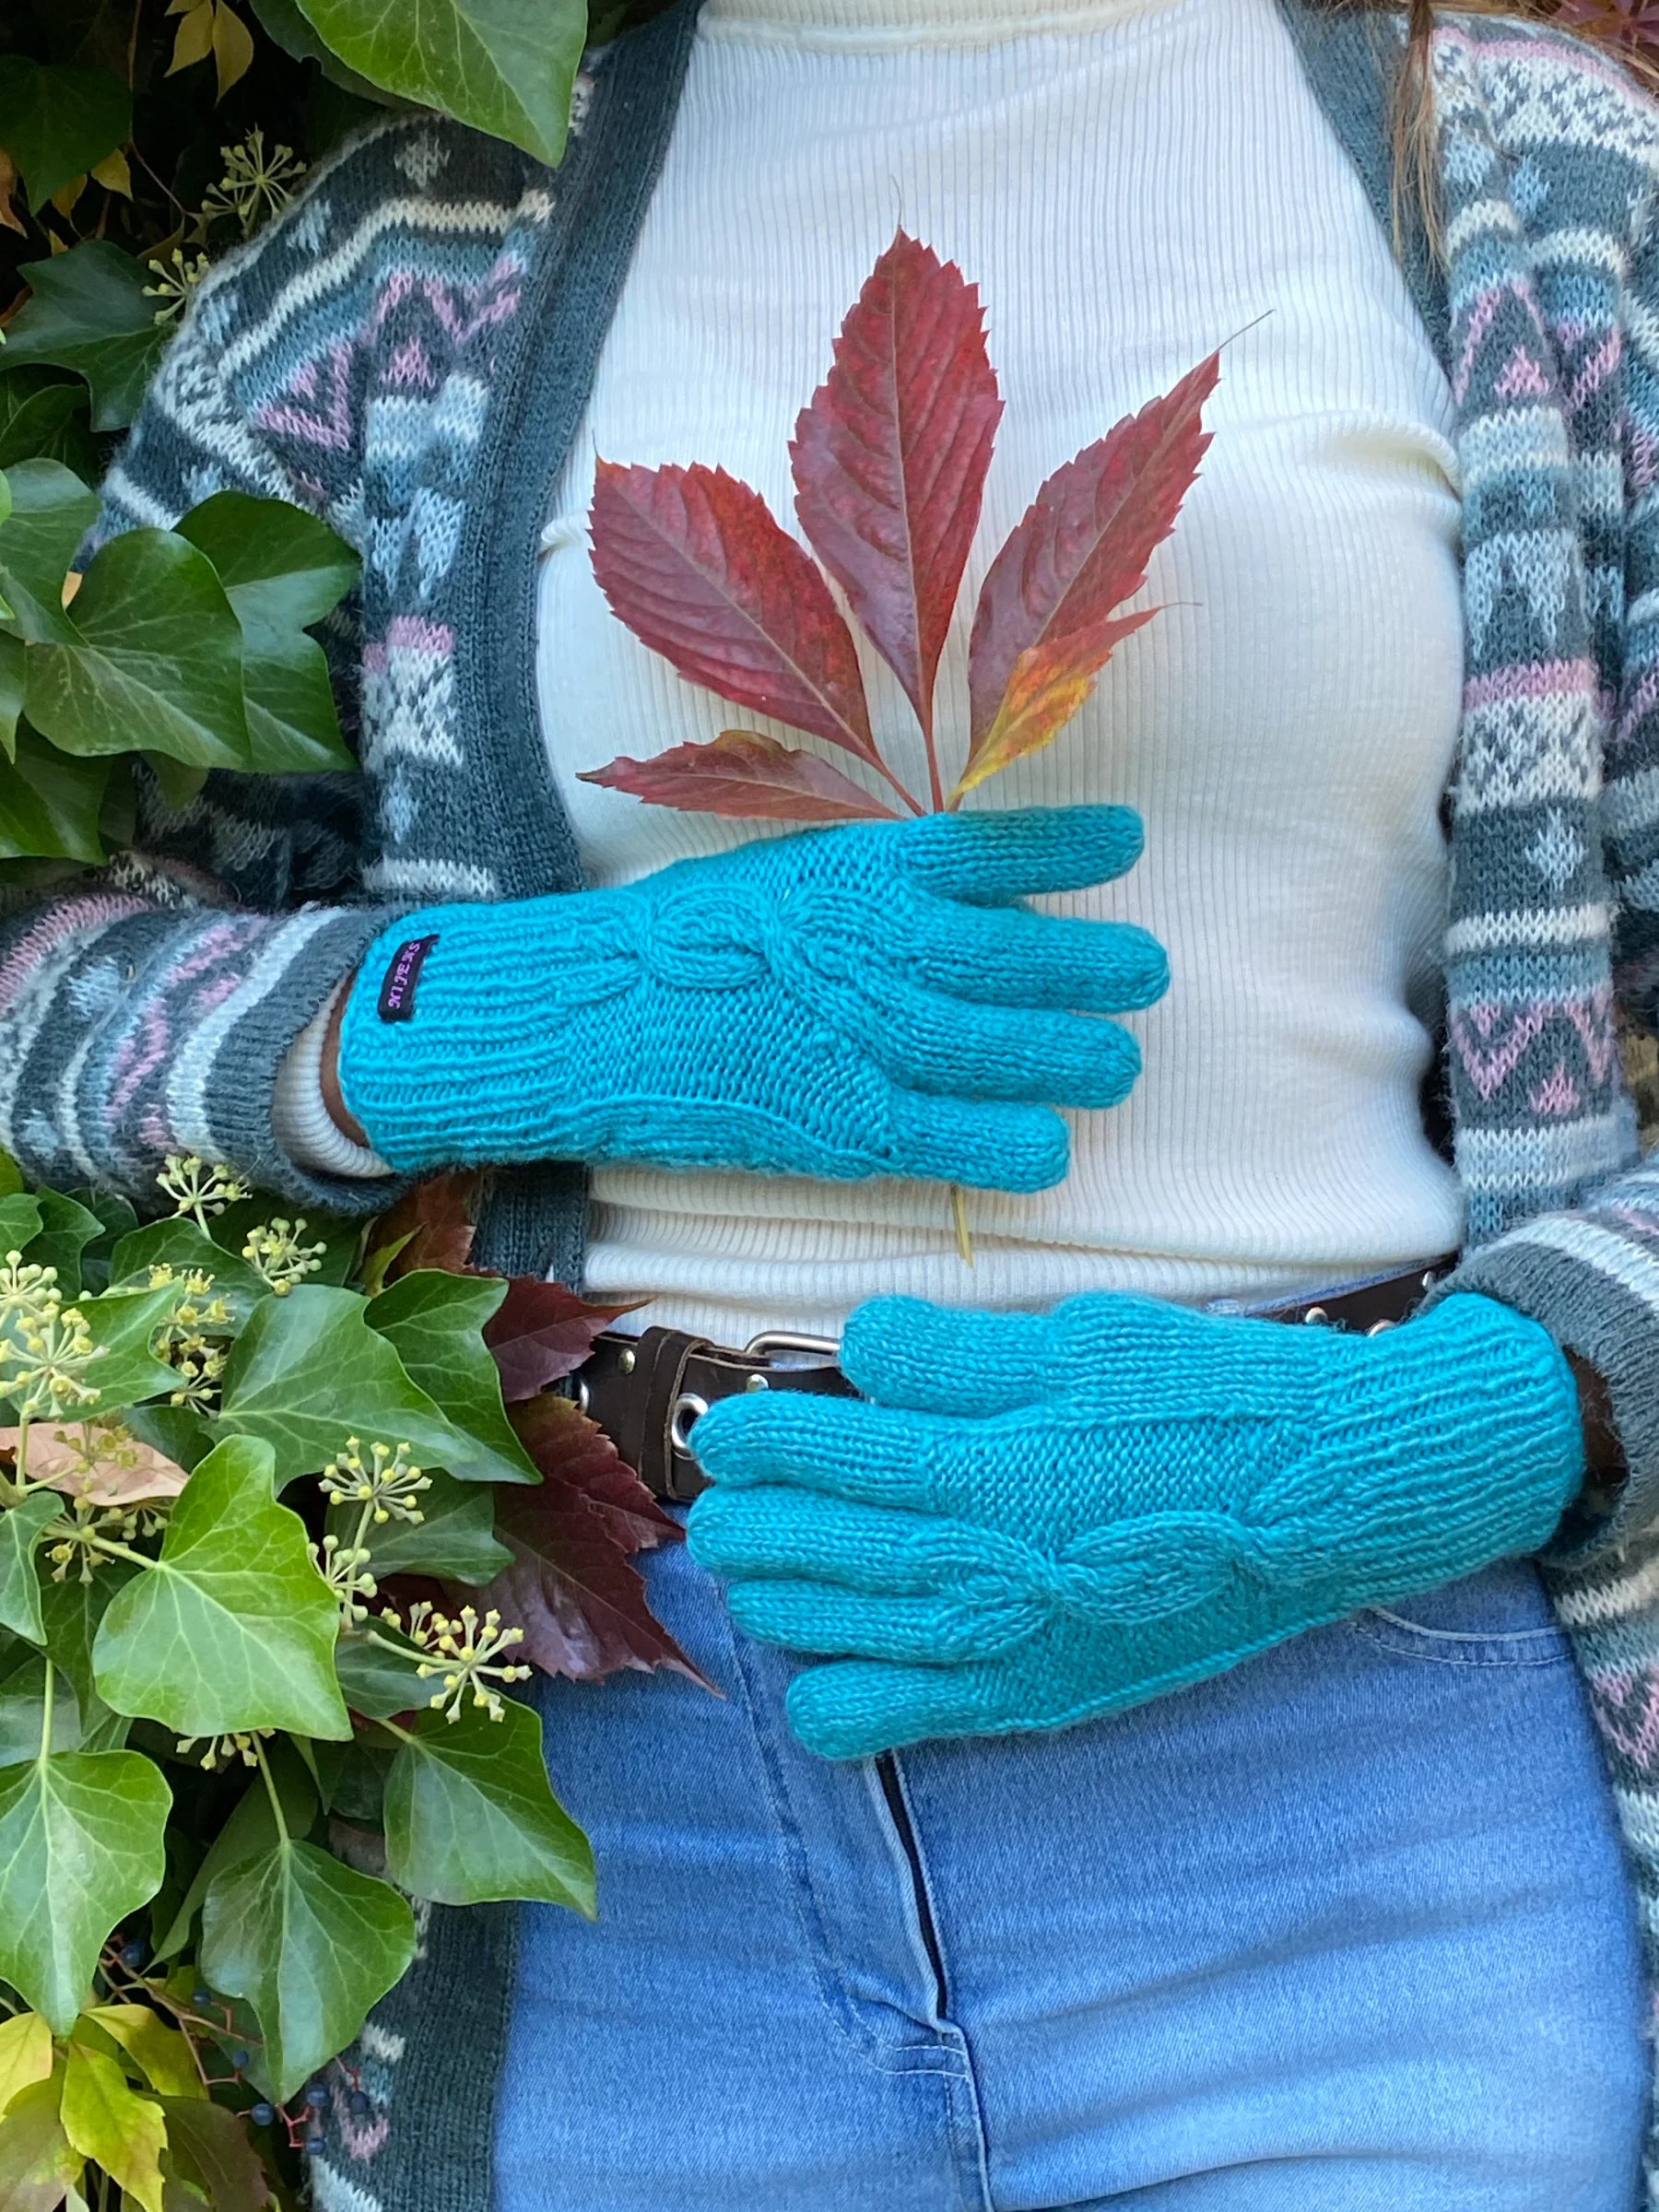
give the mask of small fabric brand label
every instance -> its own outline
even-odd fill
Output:
[[[404,942],[397,949],[386,970],[379,994],[378,1006],[380,1019],[388,1022],[412,1019],[415,1009],[415,989],[426,959],[439,940],[435,934]]]

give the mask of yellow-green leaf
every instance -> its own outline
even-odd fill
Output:
[[[0,2123],[0,2212],[53,2212],[82,2173],[82,2159],[68,2143],[60,2116],[58,2081],[46,2078],[18,2093]]]
[[[198,4],[183,11],[176,31],[173,53],[168,74],[175,74],[206,59],[212,50],[214,20],[213,0],[198,0]]]
[[[203,2097],[206,2094],[185,2036],[168,2025],[149,2006],[134,2004],[91,2007],[83,2017],[97,2022],[141,2068],[153,2090],[163,2096]]]
[[[218,0],[214,11],[212,44],[217,74],[217,97],[221,100],[252,65],[254,51],[252,37],[241,20],[223,0]]]
[[[132,2090],[115,2061],[79,2043],[70,2043],[59,2111],[63,2130],[72,2148],[101,2167],[145,2212],[162,2212],[163,2181],[159,2160],[166,2143],[166,2120],[158,2103]]]
[[[119,147],[91,167],[90,175],[104,189],[131,200],[132,191],[130,169],[125,154]]]
[[[24,2012],[0,2022],[0,2115],[4,2113],[22,2090],[50,2076],[53,2064],[52,2034],[47,2022],[37,2013]]]
[[[1015,665],[993,724],[971,752],[969,763],[951,794],[951,804],[1017,760],[1046,747],[1089,698],[1100,672],[1117,643],[1147,623],[1159,609],[1152,608],[1100,622],[1087,631],[1042,641],[1021,653]]]

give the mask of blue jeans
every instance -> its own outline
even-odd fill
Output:
[[[649,1561],[652,1602],[724,1697],[667,1677],[545,1689],[547,1752],[557,1788],[596,1844],[601,1918],[527,1908],[498,2140],[498,2212],[1633,2212],[1647,2088],[1634,1900],[1579,1682],[1532,1568],[1504,1566],[1418,1603],[1306,1635],[1208,1684],[1056,1735],[935,1744],[876,1764],[829,1765],[799,1750],[782,1716],[791,1661],[736,1634],[712,1582],[677,1547]]]

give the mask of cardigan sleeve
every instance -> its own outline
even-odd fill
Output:
[[[1574,1209],[1544,1213],[1469,1253],[1442,1289],[1483,1291],[1531,1315],[1605,1377],[1630,1476],[1615,1496],[1569,1528],[1565,1541],[1574,1560],[1618,1554],[1634,1538],[1659,1531],[1659,1151],[1649,1151],[1641,1162],[1588,1192]],[[1646,242],[1633,256],[1625,286],[1623,459],[1625,521],[1621,666],[1606,743],[1601,820],[1613,934],[1617,1019],[1628,1059],[1651,1056],[1659,1003],[1659,241],[1650,210]]]
[[[383,1206],[388,1185],[309,1171],[285,1151],[272,1123],[277,1072],[290,1046],[399,910],[362,900],[362,778],[353,775],[262,777],[216,772],[188,805],[171,807],[152,780],[142,777],[134,852],[48,900],[0,917],[0,1139],[31,1177],[71,1187],[89,1182],[146,1196],[167,1153],[192,1153],[229,1164],[265,1188],[346,1211]],[[93,544],[140,524],[170,525],[199,500],[228,487],[323,509],[320,487],[297,483],[266,450],[224,371],[225,357],[241,334],[239,299],[252,255],[246,253],[207,280],[171,347],[105,486]],[[347,616],[328,641],[336,672],[353,661]]]

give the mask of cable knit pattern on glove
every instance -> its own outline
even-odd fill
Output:
[[[1546,1544],[1583,1478],[1577,1387],[1564,1356],[1539,1324],[1484,1297],[1465,1293],[1378,1337],[1213,1315],[1118,1295],[1077,1297],[1046,1316],[953,1312],[901,1299],[872,1300],[851,1320],[841,1361],[868,1403],[777,1392],[723,1402],[697,1424],[697,1454],[716,1485],[692,1510],[688,1537],[697,1558],[730,1581],[733,1616],[755,1637],[836,1659],[796,1678],[790,1719],[806,1746],[830,1757],[858,1757],[927,1737],[1053,1727],[1126,1706],[1223,1669],[1300,1630],[1445,1583]]]
[[[339,1060],[343,1094],[379,1152],[400,1168],[548,1159],[711,1165],[841,1179],[902,1174],[1025,1192],[1065,1177],[1069,1136],[1053,1106],[1109,1108],[1127,1095],[1141,1064],[1134,1037],[1101,1016],[1150,1005],[1168,981],[1162,948],[1135,926],[1044,916],[1020,903],[1027,895],[1084,888],[1124,873],[1141,850],[1139,819],[1124,808],[1100,806],[923,818],[759,839],[716,856],[678,863],[629,887],[501,905],[449,905],[410,914],[376,945],[347,1006]],[[389,1019],[378,994],[401,948],[433,940]]]

